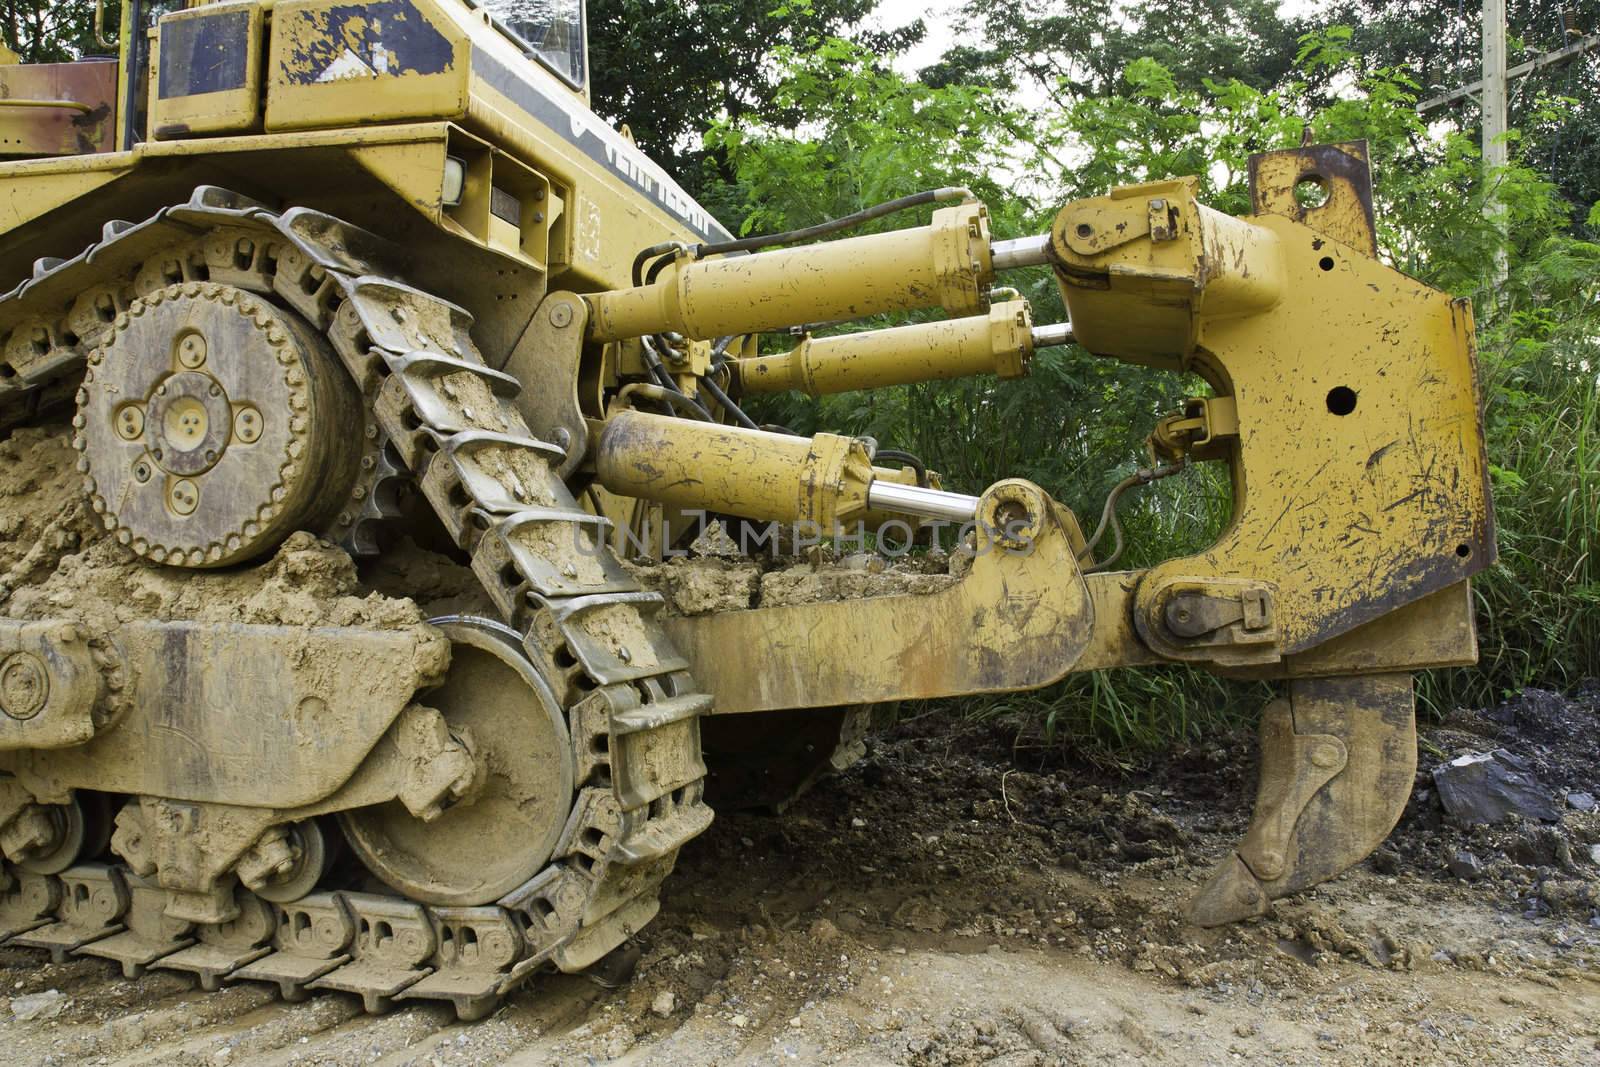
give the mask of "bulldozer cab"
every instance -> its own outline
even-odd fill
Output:
[[[23,63],[17,54],[0,43],[0,160],[82,155],[124,150],[141,141],[219,132],[244,132],[234,119],[244,110],[256,122],[255,107],[242,108],[228,96],[259,91],[242,79],[261,47],[266,6],[250,0],[125,0],[118,41],[107,39],[103,0],[96,7],[95,30],[98,43],[119,53],[56,63]],[[573,92],[586,99],[589,86],[584,0],[445,0],[475,11]],[[381,58],[363,54],[363,37],[382,32],[379,18],[356,20],[343,28],[347,55],[336,56],[330,69],[340,76],[372,75]],[[193,98],[199,107],[167,106],[155,129],[151,129],[151,100]],[[237,8],[230,20],[188,17],[182,13],[195,9]],[[397,22],[407,21],[404,2],[389,5]],[[214,122],[217,114],[228,115],[228,125]]]
[[[586,25],[583,0],[483,0],[481,6],[524,43],[528,54],[577,91],[586,92],[588,79]]]

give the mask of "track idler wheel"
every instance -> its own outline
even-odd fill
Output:
[[[1270,901],[1334,877],[1365,858],[1386,838],[1401,816],[1413,787],[1417,759],[1413,688],[1409,673],[1301,680],[1289,683],[1287,697],[1271,701],[1264,711],[1261,726],[1261,769],[1254,815],[1245,835],[1190,903],[1190,919],[1200,926],[1215,926],[1266,913]]]
[[[576,763],[566,722],[549,688],[525,657],[517,633],[489,620],[458,617],[433,621],[453,642],[452,662],[444,684],[424,696],[428,704],[442,713],[451,733],[469,746],[483,771],[470,794],[430,819],[416,816],[400,800],[339,813],[340,823],[355,854],[377,878],[409,897],[428,904],[471,906],[492,903],[525,883],[547,865],[567,823],[575,794]]]

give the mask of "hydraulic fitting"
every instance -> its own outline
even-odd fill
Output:
[[[787,353],[737,361],[735,365],[740,386],[747,395],[797,390],[816,396],[847,391],[992,373],[1006,379],[1024,375],[1033,353],[1031,318],[1026,300],[1015,300],[993,305],[987,316],[974,316],[822,338],[807,338]]]
[[[697,340],[744,334],[810,322],[855,319],[883,312],[941,306],[951,315],[971,315],[984,310],[993,274],[987,213],[982,204],[971,202],[937,210],[930,225],[746,255],[719,256],[697,261],[682,259],[654,284],[592,295],[589,340],[602,343],[669,331]]]

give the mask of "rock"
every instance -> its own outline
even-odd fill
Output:
[[[943,910],[931,902],[917,898],[911,898],[898,907],[892,915],[894,921],[909,928],[930,933],[941,933],[949,924],[949,918]]]
[[[821,944],[827,944],[840,940],[840,932],[834,923],[825,918],[819,918],[809,927],[809,935],[814,942]]]
[[[1600,844],[1590,846],[1590,857],[1591,861],[1600,866]]]
[[[11,1012],[18,1021],[34,1021],[50,1019],[58,1016],[68,1003],[68,998],[57,989],[50,989],[36,994],[30,994],[14,998],[11,1002]]]
[[[1531,766],[1523,759],[1503,749],[1497,749],[1489,753],[1469,753],[1436,767],[1433,776],[1443,807],[1454,818],[1467,823],[1498,823],[1513,815],[1546,821],[1559,821],[1560,814],[1547,788],[1534,777]]]
[[[653,998],[650,1009],[653,1014],[663,1018],[671,1017],[676,1007],[676,996],[671,990],[663,990]]]
[[[855,829],[862,829],[866,828],[867,824],[865,820],[858,817],[851,819],[851,827]]]
[[[732,1026],[738,1029],[744,1029],[749,1025],[749,1021],[746,1015],[740,1014],[735,1014],[730,1021]]]
[[[1452,875],[1458,878],[1470,881],[1478,879],[1484,872],[1484,868],[1481,862],[1471,851],[1461,850],[1455,853],[1447,865]]]
[[[1596,810],[1597,805],[1596,798],[1589,792],[1569,792],[1566,797],[1566,802],[1569,807],[1581,812],[1592,812]]]

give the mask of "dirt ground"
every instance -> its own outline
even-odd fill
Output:
[[[1336,882],[1280,904],[1271,918],[1204,932],[1183,923],[1182,902],[1247,821],[1251,774],[1248,738],[1211,743],[1124,774],[1014,748],[1006,724],[961,725],[933,715],[875,734],[864,761],[809,794],[783,816],[728,813],[685,851],[660,918],[641,935],[642,960],[631,985],[610,992],[578,976],[549,976],[520,992],[486,1022],[458,1025],[445,1005],[402,1007],[386,1017],[361,1016],[356,999],[335,994],[287,1005],[250,983],[203,995],[175,973],[128,982],[102,960],[52,965],[30,952],[0,948],[0,1042],[12,1064],[749,1064],[804,1063],[940,1065],[1098,1063],[1579,1064],[1600,1062],[1600,930],[1596,912],[1600,816],[1569,811],[1560,824],[1463,829],[1441,816],[1426,777],[1396,836],[1372,859]],[[1504,744],[1536,758],[1554,793],[1592,787],[1595,765],[1580,745],[1551,746],[1538,723],[1594,743],[1597,702],[1536,694],[1510,706],[1510,722],[1465,712],[1427,733],[1425,753]],[[20,1021],[7,1000],[53,989],[65,997],[55,1018]],[[1445,864],[1464,847],[1484,862],[1472,883],[1452,878]]]
[[[1429,771],[1454,755],[1503,747],[1525,758],[1558,804],[1571,792],[1600,793],[1600,688],[1566,697],[1532,691],[1498,708],[1459,712],[1425,730],[1419,786],[1398,831],[1371,859],[1337,881],[1278,904],[1271,917],[1212,932],[1185,924],[1182,905],[1245,827],[1254,786],[1253,741],[1244,735],[1210,741],[1114,771],[1055,750],[1018,744],[1017,725],[926,716],[879,729],[860,763],[814,790],[780,817],[728,811],[684,850],[658,919],[640,935],[641,962],[630,985],[608,991],[577,975],[539,978],[483,1023],[459,1025],[446,1005],[406,1006],[374,1018],[341,993],[281,1004],[269,988],[245,983],[205,995],[185,976],[157,971],[134,983],[100,959],[52,964],[40,953],[0,947],[0,1049],[9,1067],[36,1064],[799,1064],[902,1065],[1157,1063],[1600,1064],[1600,814],[1566,808],[1560,821],[1465,829],[1443,815]],[[0,614],[187,617],[412,626],[422,614],[478,608],[481,598],[458,569],[413,546],[361,571],[316,539],[299,537],[260,569],[174,583],[118,554],[78,503],[74,457],[61,436],[24,431],[0,445]],[[714,588],[663,575],[681,611],[729,596],[770,599],[830,595],[803,574],[730,569]],[[890,573],[848,581],[910,583],[925,577]]]

